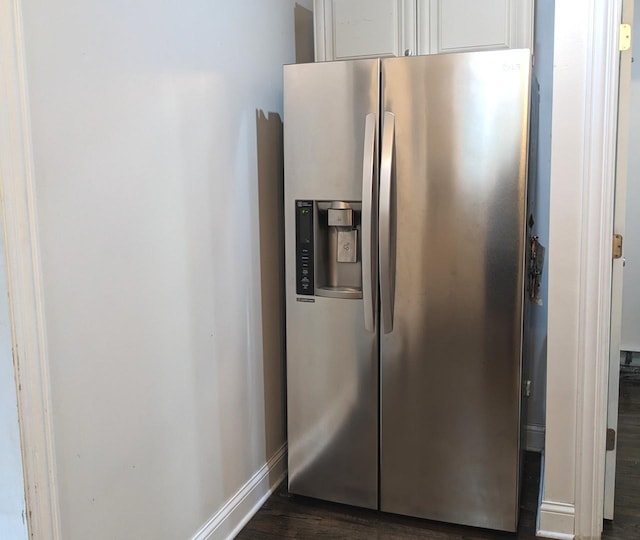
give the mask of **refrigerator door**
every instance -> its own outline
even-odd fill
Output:
[[[381,509],[390,512],[481,527],[513,531],[517,528],[519,469],[521,357],[529,77],[530,51],[510,50],[382,60],[383,137],[381,143],[380,205],[380,270],[382,325],[381,346]]]
[[[378,348],[376,311],[377,179],[376,155],[379,106],[379,60],[354,61],[285,66],[284,76],[285,214],[287,357],[288,453],[289,490],[293,493],[370,508],[378,508],[378,413],[379,409]],[[313,275],[306,266],[297,274],[296,247],[302,239],[306,241],[313,228],[316,238],[311,244]],[[362,287],[340,287],[338,267],[353,282],[361,279],[348,273],[359,265],[362,269]],[[332,248],[322,247],[318,236],[322,227],[334,234]],[[335,271],[321,288],[322,263],[328,263]],[[303,288],[301,280],[315,275],[315,289]],[[296,211],[304,212],[307,223],[302,234]],[[360,243],[360,252],[342,249]],[[305,252],[306,265],[311,254]]]

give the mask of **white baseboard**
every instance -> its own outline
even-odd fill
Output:
[[[541,453],[544,449],[545,443],[545,427],[539,425],[531,424],[525,426],[525,450]]]
[[[542,500],[539,510],[538,526],[536,532],[536,536],[558,540],[574,540],[575,516],[575,506],[571,504]]]
[[[543,450],[541,459],[540,486],[538,504],[538,512],[536,522],[536,537],[548,538],[556,540],[574,540],[575,536],[574,532],[575,528],[575,506],[571,504],[548,501],[544,500],[544,485],[545,455]]]
[[[266,464],[261,467],[222,507],[193,537],[192,540],[232,540],[260,508],[282,481],[286,474],[286,463],[287,447],[286,442],[269,460]]]
[[[555,540],[574,540],[574,534],[562,533],[547,531],[539,530],[535,532],[537,537],[547,538]]]

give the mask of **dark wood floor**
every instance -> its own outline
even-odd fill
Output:
[[[328,539],[371,540],[429,539],[434,540],[489,540],[493,539],[534,540],[540,476],[540,459],[538,454],[526,453],[519,529],[516,535],[409,518],[324,502],[288,494],[284,485],[272,496],[239,534],[236,538],[246,540],[295,538],[304,540],[317,538]],[[627,378],[623,376],[621,382],[620,415],[618,447],[618,464],[615,521],[606,523],[604,538],[608,540],[640,540],[640,378]]]
[[[497,538],[531,540],[535,539],[535,525],[540,469],[540,459],[538,454],[528,453],[525,460],[524,481],[519,531],[515,535],[404,517],[330,503],[288,494],[284,486],[274,493],[236,538],[245,540],[294,538],[299,539],[336,539],[367,540],[380,539],[485,540]]]
[[[621,540],[640,539],[640,368],[630,368],[622,369],[620,385],[619,410],[618,437],[614,518],[612,522],[605,522],[603,539],[610,540]]]

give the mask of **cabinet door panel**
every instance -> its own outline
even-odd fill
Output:
[[[315,4],[315,16],[323,19],[321,24],[316,23],[316,32],[322,31],[324,40],[316,40],[316,60],[340,60],[369,57],[401,56],[407,48],[415,52],[415,10],[416,0],[324,0]]]
[[[418,27],[419,40],[424,41],[422,34],[427,31],[430,35],[430,53],[479,50],[489,50],[513,48],[525,48],[531,46],[531,0],[431,0],[431,5],[428,30],[422,23]]]
[[[511,0],[438,0],[434,3],[439,15],[432,18],[432,38],[437,52],[446,52],[460,50],[475,50],[489,48],[509,48],[510,38]]]

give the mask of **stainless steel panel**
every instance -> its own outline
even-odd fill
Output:
[[[352,62],[321,63],[285,67],[284,113],[285,161],[285,216],[288,434],[289,490],[294,493],[376,509],[378,498],[378,354],[377,333],[365,330],[362,290],[339,290],[336,285],[323,293],[349,295],[353,298],[299,297],[295,294],[295,230],[294,207],[296,199],[349,203],[355,210],[363,199],[363,164],[365,160],[365,130],[368,116],[379,112],[379,60],[363,60]],[[369,223],[367,240],[371,252],[371,242],[377,241]],[[371,208],[370,193],[362,206]],[[316,253],[316,262],[329,255]],[[355,268],[356,263],[337,263]],[[326,207],[318,202],[316,211]],[[377,140],[367,142],[377,148]],[[337,229],[335,239],[337,257]]]
[[[379,114],[379,59],[363,60],[292,65],[284,66],[285,181],[289,197],[329,201],[333,200],[362,201],[364,141],[367,114]]]
[[[395,295],[393,332],[381,336],[381,508],[386,511],[489,528],[515,531],[517,525],[523,276],[529,76],[529,51],[511,50],[382,60],[383,111],[395,114],[394,195],[392,199],[395,233]]]

